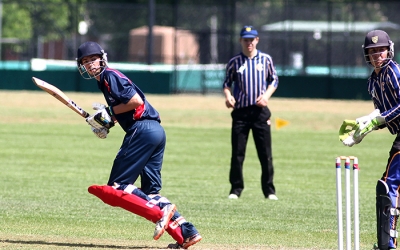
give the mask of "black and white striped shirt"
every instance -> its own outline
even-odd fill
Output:
[[[232,85],[234,84],[233,89],[233,95],[236,101],[235,105],[235,109],[255,105],[257,97],[265,93],[268,86],[273,85],[276,89],[278,85],[278,78],[272,59],[269,55],[258,50],[256,57],[250,58],[242,53],[235,56],[229,61],[226,67],[226,76],[223,84],[223,88],[228,88],[232,89]]]

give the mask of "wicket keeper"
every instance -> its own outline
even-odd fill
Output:
[[[396,229],[399,212],[400,166],[400,66],[393,60],[394,56],[394,44],[387,33],[381,30],[373,30],[366,35],[364,43],[362,47],[366,63],[373,67],[373,71],[368,80],[368,92],[372,99],[375,110],[368,115],[355,119],[356,123],[354,131],[344,134],[343,125],[339,133],[343,144],[350,147],[361,142],[366,135],[378,129],[387,128],[391,134],[397,135],[389,152],[389,156],[386,167],[381,179],[376,184],[377,243],[373,248],[383,250],[392,249],[396,249],[397,245],[397,231]]]

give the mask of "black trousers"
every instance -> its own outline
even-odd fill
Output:
[[[238,109],[234,109],[231,114],[232,118],[231,140],[232,148],[231,165],[229,178],[231,185],[230,193],[240,196],[244,188],[243,171],[243,164],[245,157],[247,143],[250,130],[252,130],[253,137],[255,144],[262,171],[261,180],[262,190],[265,197],[268,197],[269,194],[275,194],[275,188],[273,184],[273,179],[274,171],[272,159],[271,130],[270,118],[271,113],[268,107],[252,106]]]

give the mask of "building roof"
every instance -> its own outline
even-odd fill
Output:
[[[400,30],[400,25],[392,22],[352,22],[330,21],[332,22],[324,21],[306,21],[288,20],[284,21],[270,24],[263,25],[260,30],[267,31],[283,31],[306,32],[317,32],[315,31],[324,32],[360,32],[364,33],[372,30],[379,29],[389,29]]]

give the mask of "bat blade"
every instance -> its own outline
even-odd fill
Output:
[[[63,92],[59,89],[53,85],[46,82],[38,78],[32,76],[32,80],[37,86],[51,95],[65,105],[84,118],[85,118],[89,117],[89,113],[88,113],[80,107]]]

